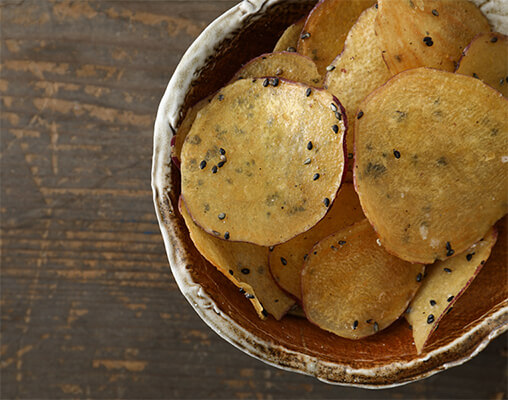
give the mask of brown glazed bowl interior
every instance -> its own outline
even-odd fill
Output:
[[[482,271],[453,309],[443,320],[423,354],[417,355],[409,325],[402,319],[380,333],[362,340],[355,341],[344,339],[323,331],[302,318],[286,316],[279,322],[270,317],[263,321],[259,319],[250,304],[229,281],[199,254],[192,243],[177,206],[180,189],[179,170],[171,163],[170,140],[190,105],[221,88],[242,65],[252,58],[272,49],[280,35],[287,26],[304,16],[316,2],[311,0],[252,0],[242,2],[210,25],[189,49],[181,61],[170,82],[160,105],[155,126],[152,183],[155,207],[172,271],[181,291],[202,319],[219,335],[246,353],[276,367],[315,376],[324,382],[368,388],[391,387],[418,380],[471,359],[493,339],[508,329],[506,241],[498,242],[494,251],[502,252],[501,262],[487,262]]]

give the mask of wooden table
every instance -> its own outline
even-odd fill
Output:
[[[88,1],[0,0],[1,25],[1,216],[2,252],[1,309],[2,313],[1,368],[1,399],[26,398],[266,398],[506,398],[506,336],[497,339],[473,361],[418,383],[381,392],[329,386],[314,379],[272,368],[240,352],[212,332],[197,316],[180,293],[169,269],[152,204],[150,181],[153,124],[157,107],[166,85],[184,51],[208,23],[237,1]]]

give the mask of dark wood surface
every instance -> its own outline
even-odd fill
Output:
[[[237,399],[360,398],[469,398],[504,399],[507,395],[507,335],[495,340],[474,360],[418,383],[379,392],[326,385],[312,378],[275,369],[238,351],[211,331],[197,316],[180,293],[170,272],[152,204],[150,181],[153,124],[157,107],[171,74],[185,50],[207,24],[237,1],[88,1],[0,0],[1,58],[1,198],[1,399],[38,398],[233,398]]]

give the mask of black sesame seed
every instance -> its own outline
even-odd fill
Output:
[[[356,330],[358,326],[358,320],[355,320],[353,324],[353,330]]]
[[[437,10],[435,8],[434,10],[433,8],[432,13],[434,16],[439,16],[439,14]]]
[[[370,324],[370,322],[371,324],[373,320],[372,319],[368,319],[367,321],[366,319],[366,323]]]
[[[307,149],[310,150],[312,150],[313,146],[312,142],[310,140],[307,145]]]
[[[220,236],[220,233],[214,230],[211,232],[216,236]]]
[[[311,159],[309,158],[307,158],[304,162],[304,163],[302,164],[307,165],[311,163]]]
[[[447,302],[451,302],[454,298],[454,296],[450,296],[447,300]]]
[[[307,88],[307,89],[305,93],[306,97],[309,97],[311,95],[312,91],[312,90],[311,88]]]
[[[400,159],[401,155],[399,151],[395,150],[394,149],[393,153],[396,159]]]
[[[308,254],[305,254],[303,258],[304,260],[304,261],[308,258]]]
[[[379,330],[379,326],[377,322],[375,322],[373,328],[374,328],[374,332],[376,332],[376,334]]]
[[[338,249],[334,246],[332,245],[329,247],[333,250],[337,250]]]
[[[215,173],[213,174],[217,173],[218,169],[218,167],[217,166],[213,166],[212,169],[212,173]]]
[[[234,271],[233,270],[229,270],[229,274],[232,275],[234,275]]]
[[[266,317],[268,316],[268,314],[266,310],[264,308],[262,311],[262,315]]]
[[[473,73],[472,76],[477,79],[479,79],[479,76],[475,73]]]
[[[411,313],[412,309],[410,306],[408,306],[405,312],[407,314]]]
[[[435,319],[433,314],[430,314],[427,319],[427,323],[429,324],[433,323]]]
[[[492,37],[490,41],[492,42],[490,43],[495,43],[499,40],[498,39],[495,35],[494,37]]]
[[[274,246],[270,246],[269,249],[270,252],[273,252],[274,248]]]
[[[323,202],[325,206],[325,207],[329,207],[330,203],[330,200],[327,198],[325,198]]]
[[[433,45],[433,42],[431,37],[427,36],[423,38],[423,42],[428,46],[429,46],[429,47]]]
[[[314,251],[313,254],[316,255],[317,255],[317,251]]]
[[[272,78],[271,85],[274,87],[278,86],[279,82],[279,78],[274,78],[273,80]]]
[[[451,250],[452,249],[451,244],[450,242],[446,242],[446,248],[447,250]]]
[[[333,112],[337,112],[338,110],[337,106],[333,103],[330,104],[330,108]]]
[[[348,153],[348,156],[347,154],[348,159],[353,159],[354,158],[354,154],[352,153]]]
[[[340,121],[342,120],[342,116],[340,112],[336,111],[338,112],[335,112],[335,117]]]
[[[295,52],[297,51],[296,48],[292,47],[288,47],[287,50],[289,52]]]
[[[263,87],[267,87],[269,84],[270,83],[268,78],[266,78],[263,82]]]
[[[319,179],[320,178],[320,174],[318,173],[316,173],[313,177],[313,181],[315,181]]]
[[[225,155],[226,153],[226,152],[222,147],[221,149],[220,147],[219,152],[221,155]]]
[[[430,300],[430,304],[431,306],[435,306],[436,305],[436,301],[434,300]]]
[[[217,164],[218,168],[222,168],[226,162],[225,160],[223,161],[221,161]]]
[[[220,101],[222,101],[224,99],[224,95],[223,94],[219,94],[218,99]]]
[[[332,129],[334,132],[334,133],[338,133],[339,129],[338,125],[334,125],[333,124]]]
[[[357,119],[361,119],[362,118],[364,114],[363,111],[359,111],[358,116],[357,114]]]
[[[375,6],[376,9],[378,9],[378,3],[376,3]]]
[[[246,268],[243,268],[241,271],[242,273],[246,275],[250,273],[250,269]]]
[[[218,219],[221,220],[225,219],[226,215],[225,213],[221,213],[219,214],[218,215]]]
[[[229,240],[230,239],[230,235],[229,232],[225,232],[224,237],[224,239]]]
[[[246,293],[245,296],[247,299],[254,299],[255,297],[255,296],[249,293]]]
[[[485,262],[485,260],[482,260],[481,263],[482,266]]]
[[[504,84],[504,80],[502,77],[499,82],[499,85],[503,85]]]
[[[422,277],[422,273],[419,273],[416,278],[417,283],[418,282],[421,282],[423,275]]]
[[[306,32],[302,34],[301,37],[302,40],[306,39],[311,37],[311,34],[308,32]]]
[[[474,253],[467,254],[466,257],[467,261],[471,261],[472,258],[475,253],[473,252]]]
[[[205,160],[203,160],[202,162],[201,160],[200,166],[199,164],[200,169],[204,169],[205,168],[207,164]]]
[[[443,270],[448,273],[451,273],[453,271],[449,268],[446,268],[446,266]]]
[[[284,258],[282,257],[280,258],[281,262],[284,266],[287,265],[287,260]]]
[[[452,311],[453,307],[451,307],[447,310],[446,314],[450,313]]]
[[[326,69],[328,72],[333,71],[336,67],[334,65],[330,65],[326,67]]]
[[[239,292],[242,294],[246,293],[245,292],[245,289],[241,288],[239,288]]]
[[[453,249],[449,249],[451,250],[448,250],[446,255],[447,257],[451,257],[455,252]]]
[[[342,246],[342,245],[346,244],[346,241],[342,240],[338,241],[338,244]]]

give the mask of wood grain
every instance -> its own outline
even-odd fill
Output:
[[[310,378],[274,369],[237,351],[215,334],[199,319],[180,293],[169,270],[152,203],[150,181],[153,124],[158,104],[180,57],[205,26],[237,1],[92,1],[0,0],[1,63],[0,76],[0,139],[1,297],[1,397],[5,399],[24,398],[234,398],[238,399],[317,398],[506,398],[506,335],[496,340],[471,362],[415,384],[379,392],[329,386]]]

